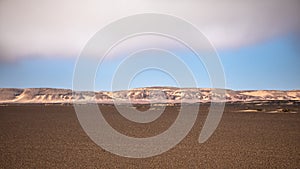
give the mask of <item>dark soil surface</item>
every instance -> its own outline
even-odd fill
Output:
[[[209,140],[202,144],[198,144],[198,138],[209,108],[209,104],[201,104],[197,120],[189,134],[176,146],[170,150],[160,155],[141,159],[127,158],[115,155],[103,149],[94,143],[86,134],[80,125],[72,105],[46,105],[40,104],[0,105],[0,168],[300,168],[300,117],[299,102],[285,101],[272,101],[259,103],[227,103],[222,119],[217,129]],[[147,137],[156,135],[162,132],[172,125],[178,114],[179,105],[167,107],[164,113],[155,121],[145,124],[135,123],[126,119],[111,105],[101,105],[100,109],[111,126],[121,133],[136,137]],[[138,110],[146,111],[149,107],[141,107],[137,106]],[[242,110],[257,110],[247,112]]]

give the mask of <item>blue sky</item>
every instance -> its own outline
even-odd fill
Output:
[[[268,0],[264,1],[258,0],[249,0],[237,1],[233,0],[213,1],[196,0],[180,1],[171,2],[167,0],[156,1],[148,0],[136,0],[126,1],[118,0],[102,1],[92,0],[88,3],[83,0],[74,1],[66,0],[52,0],[47,1],[29,0],[25,1],[19,0],[11,0],[9,1],[0,1],[0,88],[37,88],[41,87],[62,88],[72,88],[73,73],[75,68],[77,58],[89,39],[99,30],[109,24],[123,17],[137,14],[150,13],[166,14],[180,18],[192,24],[200,30],[216,48],[223,66],[226,79],[226,88],[235,90],[256,89],[272,89],[285,90],[300,89],[300,19],[300,1],[294,0]],[[131,88],[149,86],[176,86],[176,79],[169,76],[166,72],[151,69],[137,74],[128,86]],[[196,62],[195,57],[192,53],[177,47],[173,52],[190,68],[195,77],[198,87],[211,87],[209,76],[202,63]],[[95,90],[110,90],[112,77],[118,65],[124,58],[120,52],[118,57],[112,57],[101,65],[95,78]],[[162,44],[161,48],[169,47]],[[142,46],[147,42],[141,41]],[[135,44],[141,44],[138,40]]]
[[[289,35],[285,36],[277,37],[268,40],[239,48],[228,50],[222,50],[218,51],[224,70],[226,77],[226,84],[227,88],[236,90],[253,89],[278,89],[283,90],[300,89],[300,60],[299,49],[295,43],[295,36]],[[72,88],[73,71],[76,64],[76,58],[35,58],[25,59],[15,62],[4,62],[0,63],[0,87],[10,88],[11,87],[18,88],[39,87]],[[133,80],[130,85],[131,88],[147,86],[176,86],[176,81],[166,73],[155,70],[148,70],[138,74]],[[115,66],[124,58],[116,58],[104,63],[101,69],[102,73],[99,73],[95,81],[95,90],[110,90],[110,80],[112,77]],[[197,80],[199,87],[210,87],[209,79],[204,67],[198,64],[194,66],[193,61],[189,61],[190,54],[186,53],[180,53],[180,57],[187,61],[186,63],[196,75]]]

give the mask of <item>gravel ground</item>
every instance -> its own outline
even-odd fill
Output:
[[[300,118],[299,103],[289,104],[277,102],[259,104],[243,103],[228,103],[218,128],[209,140],[202,144],[198,144],[198,138],[209,107],[208,103],[201,106],[196,123],[185,139],[172,149],[160,155],[142,159],[120,157],[102,149],[90,140],[81,127],[76,117],[74,109],[71,105],[16,105],[0,106],[0,168],[300,168]],[[160,118],[150,123],[144,124],[138,124],[127,120],[119,114],[113,106],[105,105],[99,107],[105,117],[113,127],[121,133],[131,136],[140,137],[146,137],[153,136],[162,132],[168,128],[176,118],[178,107],[168,107]],[[256,112],[242,112],[246,109],[256,109]]]

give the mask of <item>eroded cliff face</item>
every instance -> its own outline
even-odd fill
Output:
[[[185,88],[163,87],[151,87],[147,88],[142,88],[111,92],[74,92],[68,89],[37,88],[20,89],[8,88],[0,89],[0,103],[71,103],[74,101],[83,102],[87,102],[107,103],[115,101],[144,103],[145,102],[182,102],[180,101],[189,102],[206,102],[210,101],[214,98],[221,101],[240,101],[263,100],[300,100],[300,90],[283,91],[271,90],[253,90],[241,91],[225,90],[226,95],[215,94],[212,89],[198,88]]]

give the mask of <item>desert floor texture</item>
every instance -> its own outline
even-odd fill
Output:
[[[299,168],[300,164],[300,113],[298,101],[268,101],[270,102],[254,103],[235,102],[226,104],[225,111],[217,129],[209,140],[202,144],[198,144],[198,138],[209,108],[209,103],[201,104],[197,120],[189,134],[176,146],[170,150],[160,155],[142,159],[126,158],[115,155],[97,146],[86,134],[80,125],[72,105],[18,104],[0,105],[0,168]],[[180,105],[167,107],[161,117],[151,123],[140,124],[129,121],[119,114],[113,105],[99,105],[103,114],[112,127],[121,133],[131,136],[140,137],[147,137],[156,135],[167,129],[173,122],[177,116]],[[137,105],[136,108],[140,110],[147,109],[147,106]]]

